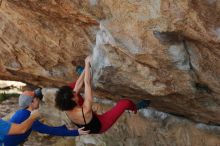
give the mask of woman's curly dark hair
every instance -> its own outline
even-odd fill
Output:
[[[59,110],[64,111],[71,110],[77,105],[75,101],[72,100],[73,96],[74,96],[73,94],[73,90],[68,86],[62,86],[56,93],[55,101],[55,105]]]

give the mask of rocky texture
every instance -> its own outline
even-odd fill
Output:
[[[210,126],[205,124],[199,123],[195,123],[191,121],[184,118],[180,118],[169,114],[157,111],[153,109],[143,109],[138,112],[138,114],[134,114],[127,111],[123,114],[115,124],[104,134],[92,135],[81,136],[76,138],[76,146],[149,146],[212,146],[220,146],[220,127],[216,126]],[[45,116],[49,119],[48,123],[55,125],[60,125],[65,123],[71,127],[70,121],[68,119],[65,114],[57,110],[54,106],[54,93],[57,89],[44,89],[45,100],[43,105],[41,107],[44,111]],[[103,113],[107,110],[113,106],[113,102],[109,100],[102,100],[95,98],[96,104],[92,107],[99,113]]]
[[[6,116],[7,116],[7,117],[6,119],[5,117],[6,120],[9,119],[10,116],[8,116],[7,115],[11,113],[17,111],[15,110],[19,109],[19,107],[17,103],[18,102],[18,98],[16,97],[12,97],[6,100],[1,102],[0,107],[1,111],[0,109],[0,116],[1,118]]]
[[[57,2],[53,0],[51,1],[13,1],[1,1],[0,18],[1,54],[1,78],[15,80],[19,80],[43,86],[44,85],[60,85],[71,79],[72,76],[73,64],[81,62],[88,53],[91,46],[90,39],[93,36],[92,33],[95,29],[90,31],[90,28],[97,25],[97,22],[93,19],[83,14],[83,12],[78,11],[77,6],[73,3],[69,3]]]
[[[215,30],[219,25],[219,2],[208,3],[210,1],[161,1],[133,1],[129,3],[126,1],[105,1],[109,8],[111,19],[101,22],[101,26],[96,38],[96,46],[93,51],[93,59],[94,81],[98,89],[109,91],[113,94],[118,94],[135,98],[149,98],[153,100],[154,106],[161,110],[168,112],[186,116],[198,121],[214,123],[219,124],[220,102],[219,98],[220,80],[219,81],[220,67],[219,49],[220,47],[219,40]]]
[[[219,17],[220,5],[220,1],[214,0],[109,0],[102,1],[98,0],[21,0],[1,0],[0,17],[0,77],[4,79],[19,80],[42,86],[56,86],[65,84],[76,77],[75,73],[72,77],[72,71],[77,64],[83,65],[83,60],[88,53],[92,52],[93,56],[92,62],[94,82],[93,82],[97,92],[104,93],[108,93],[108,97],[114,100],[119,99],[114,96],[129,96],[132,100],[137,100],[141,98],[150,98],[153,102],[152,106],[159,110],[183,116],[201,122],[220,125],[220,62],[220,21]],[[107,94],[102,94],[105,99]]]

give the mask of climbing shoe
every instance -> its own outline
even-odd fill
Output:
[[[143,100],[139,102],[136,104],[136,106],[137,110],[141,109],[146,108],[150,105],[151,101],[149,100]]]

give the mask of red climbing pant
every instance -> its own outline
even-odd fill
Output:
[[[131,100],[127,99],[121,99],[115,106],[105,113],[101,115],[97,115],[97,116],[100,121],[102,126],[101,127],[100,133],[102,133],[108,130],[116,121],[123,113],[126,110],[131,110],[135,112],[136,114],[137,110],[135,105]]]

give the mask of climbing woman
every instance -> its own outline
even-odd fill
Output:
[[[67,115],[72,122],[79,127],[85,127],[84,131],[85,130],[90,130],[90,133],[97,134],[102,133],[108,130],[116,121],[122,114],[125,110],[130,110],[136,113],[138,109],[148,107],[151,101],[147,100],[140,101],[136,106],[131,100],[127,99],[122,99],[112,108],[108,111],[103,114],[96,114],[92,109],[93,99],[93,95],[91,85],[90,62],[90,57],[88,56],[85,60],[85,67],[80,76],[76,82],[72,83],[68,86],[64,86],[60,88],[59,89],[56,94],[56,96],[55,103],[57,108],[62,111],[65,111]],[[80,94],[80,89],[82,88],[83,84],[84,82],[84,100]]]

